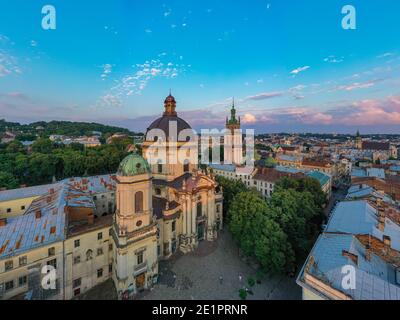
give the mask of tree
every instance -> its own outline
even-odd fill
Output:
[[[271,219],[273,219],[283,230],[287,236],[297,258],[301,257],[308,252],[311,240],[310,237],[309,222],[315,213],[313,200],[310,194],[306,195],[302,193],[298,192],[293,189],[289,189],[287,190],[281,190],[274,192],[270,200],[271,210],[268,212]]]
[[[281,272],[293,269],[294,258],[293,252],[286,236],[279,225],[269,217],[268,211],[270,210],[266,202],[254,192],[250,191],[246,191],[237,195],[233,201],[229,210],[229,227],[235,240],[236,240],[239,246],[247,256],[256,258],[262,267],[266,270],[276,272]]]
[[[238,181],[225,178],[226,177],[217,176],[216,180],[221,187],[222,185],[224,197],[223,201],[224,215],[226,217],[230,207],[233,200],[238,194],[247,190],[246,186],[244,185],[242,181]]]
[[[264,166],[268,168],[272,168],[276,167],[277,163],[275,159],[272,157],[268,157],[268,158],[264,160]]]
[[[326,196],[322,190],[318,180],[307,177],[301,179],[283,178],[275,185],[275,189],[269,202],[271,209],[270,213],[273,220],[278,223],[288,237],[288,239],[295,253],[296,259],[299,262],[309,250],[316,234],[317,234],[324,219],[324,213],[323,208],[327,201]]]
[[[41,138],[37,140],[32,144],[32,151],[35,152],[47,154],[51,153],[51,152],[53,148],[53,144],[50,139]]]
[[[18,182],[16,178],[10,173],[8,172],[0,171],[0,188],[14,189],[18,187]]]
[[[55,158],[51,155],[39,153],[33,153],[29,161],[29,180],[31,184],[35,185],[40,184],[47,183],[51,182],[52,178],[55,174]]]
[[[6,152],[11,153],[17,153],[23,151],[23,146],[21,142],[17,140],[14,140],[8,144],[6,148]]]

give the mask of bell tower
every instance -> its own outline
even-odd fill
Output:
[[[114,242],[115,252],[113,264],[114,273],[113,278],[120,299],[128,298],[135,294],[138,290],[145,289],[151,286],[153,276],[157,274],[158,270],[157,247],[157,221],[153,218],[152,199],[152,177],[149,165],[145,159],[136,153],[129,155],[121,162],[117,175],[116,202],[117,207],[112,230],[112,238]]]
[[[355,142],[357,150],[358,149],[362,149],[362,138],[359,131],[357,131],[356,136]]]
[[[229,164],[241,165],[243,162],[242,134],[241,131],[240,116],[237,120],[236,114],[235,103],[234,98],[232,102],[231,115],[229,120],[227,117],[226,124],[226,128],[224,138],[224,163]]]
[[[164,105],[165,110],[163,115],[166,116],[177,116],[176,107],[176,102],[175,98],[171,95],[171,91],[169,95],[166,99],[165,98]]]

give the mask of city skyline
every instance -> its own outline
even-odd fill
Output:
[[[23,123],[44,120],[90,121],[121,126],[137,131],[144,131],[154,118],[162,113],[164,98],[170,89],[177,100],[177,110],[195,129],[223,127],[234,97],[243,128],[255,128],[257,133],[280,132],[299,132],[376,133],[396,133],[400,124],[400,45],[396,38],[400,26],[396,18],[400,5],[391,1],[372,2],[352,1],[357,11],[357,30],[343,30],[341,26],[343,1],[332,1],[316,4],[312,0],[290,5],[274,0],[254,1],[250,7],[246,2],[208,1],[202,3],[174,1],[139,3],[119,0],[112,3],[97,3],[95,7],[88,3],[52,1],[57,13],[57,30],[43,30],[41,25],[43,1],[28,3],[21,1],[4,4],[0,16],[0,118]]]

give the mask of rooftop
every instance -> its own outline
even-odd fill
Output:
[[[396,278],[396,271],[400,265],[400,231],[399,218],[400,212],[391,207],[387,212],[383,213],[377,205],[366,200],[340,202],[334,209],[325,231],[318,239],[297,279],[298,284],[311,290],[322,297],[329,298],[326,288],[332,288],[337,295],[359,300],[400,300],[400,287],[399,282]],[[345,290],[342,286],[342,267],[352,265],[356,271],[356,284],[355,289]],[[318,281],[323,283],[325,289],[323,290],[317,285]],[[308,275],[315,279],[310,282]],[[382,216],[384,221],[383,225]]]
[[[84,178],[74,178],[66,179],[55,184],[36,187],[11,190],[0,192],[1,199],[13,199],[18,196],[34,195],[39,197],[35,199],[27,210],[24,215],[12,218],[7,218],[5,226],[0,227],[0,259],[10,257],[38,247],[49,245],[65,239],[68,222],[66,218],[65,207],[95,208],[91,194],[102,193],[110,190],[114,190],[115,186],[114,176],[109,175]],[[80,231],[73,229],[72,233]],[[26,193],[26,189],[31,193]]]
[[[273,168],[258,168],[257,172],[252,179],[256,180],[260,180],[274,183],[285,177],[297,178],[301,178],[304,177],[304,174],[300,172],[293,173],[280,171]]]
[[[34,200],[28,211],[24,215],[7,219],[6,225],[0,228],[0,259],[20,254],[26,251],[60,241],[64,239],[66,222],[65,217],[64,208],[67,203],[66,194],[66,186],[62,185],[58,185],[54,190],[52,194],[46,195]]]
[[[225,171],[230,172],[235,172],[236,170],[236,166],[231,164],[210,164],[209,167],[215,170]]]
[[[326,185],[330,181],[331,177],[330,176],[319,171],[313,171],[306,174],[308,177],[313,178],[317,180],[319,180],[318,181],[322,187]]]

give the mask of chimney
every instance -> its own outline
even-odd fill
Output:
[[[383,238],[383,242],[386,249],[390,249],[391,247],[391,240],[390,236],[384,235]]]
[[[371,252],[370,245],[368,244],[366,245],[365,258],[367,261],[371,261]]]
[[[36,219],[40,219],[42,215],[41,214],[41,210],[39,209],[35,211],[35,217]]]
[[[349,252],[345,250],[342,251],[342,256],[345,257],[346,257],[353,261],[354,264],[358,266],[358,256]]]
[[[2,218],[1,220],[0,218],[0,227],[3,227],[7,225],[7,219],[6,218]]]
[[[384,232],[385,226],[385,216],[380,213],[378,217],[378,229],[382,232]]]

